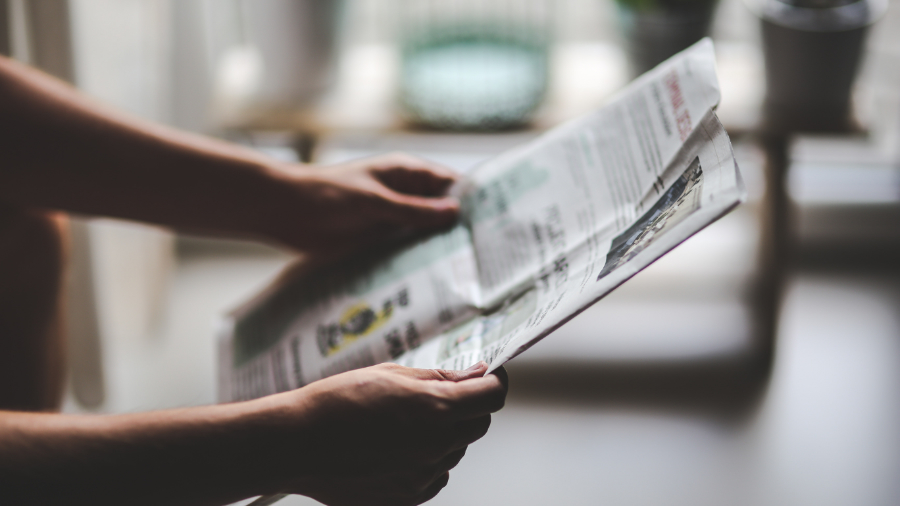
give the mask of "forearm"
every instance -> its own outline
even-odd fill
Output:
[[[246,403],[129,415],[101,416],[78,416],[0,412],[0,497],[16,504],[174,504],[205,505],[226,504],[248,497],[278,490],[278,474],[268,467],[269,441],[278,438],[264,425],[266,417],[261,415],[259,403]]]
[[[66,84],[10,60],[0,58],[0,199],[12,204],[65,210],[78,213],[120,217],[182,228],[244,234],[260,230],[273,202],[271,195],[277,175],[271,160],[250,150],[142,121],[107,109],[87,99]]]
[[[486,362],[464,371],[422,370],[384,364],[332,376],[298,389],[247,402],[134,415],[80,416],[0,412],[0,499],[11,504],[174,505],[219,505],[262,494],[283,493],[304,494],[327,504],[419,504],[431,499],[447,483],[448,473],[463,456],[468,445],[484,436],[490,424],[490,414],[503,407],[507,381],[503,368],[485,377]]]

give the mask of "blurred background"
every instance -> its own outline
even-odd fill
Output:
[[[600,106],[634,77],[707,34],[715,43],[723,98],[718,113],[729,131],[751,197],[745,205],[696,236],[509,365],[511,396],[485,439],[474,445],[435,504],[604,505],[900,505],[900,148],[900,4],[895,0],[0,0],[0,51],[67,79],[92,96],[142,117],[239,142],[286,160],[328,164],[399,148],[465,170],[560,123]],[[177,236],[165,230],[108,219],[78,219],[73,225],[74,253],[70,295],[70,379],[65,411],[115,413],[215,403],[216,319],[260,288],[294,258],[290,253],[258,244]],[[288,498],[283,505],[317,504],[306,498]]]

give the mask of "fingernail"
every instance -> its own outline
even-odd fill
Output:
[[[483,367],[483,366],[487,364],[483,361],[480,361],[475,364],[464,370],[467,371],[474,371],[479,369]]]

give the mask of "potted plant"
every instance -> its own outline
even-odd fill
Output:
[[[627,52],[634,74],[639,75],[651,69],[666,59],[708,35],[717,0],[616,0],[619,20]]]

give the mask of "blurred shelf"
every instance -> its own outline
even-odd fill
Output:
[[[286,108],[246,114],[230,121],[224,126],[235,129],[268,129],[304,132],[316,135],[347,131],[397,132],[408,128],[397,107],[396,95],[399,58],[396,46],[388,44],[360,44],[346,48],[341,59],[336,83],[330,91],[309,107],[296,109]],[[536,113],[528,129],[541,131],[586,113],[602,105],[629,82],[630,78],[626,56],[619,45],[607,42],[571,42],[555,44],[551,52],[550,83],[545,101]],[[750,43],[722,42],[717,44],[717,56],[722,94],[719,114],[726,127],[734,131],[752,131],[759,119],[759,108],[764,90],[762,58],[758,47]]]
[[[874,265],[896,267],[896,258],[900,251],[900,163],[890,151],[863,137],[839,136],[799,136],[792,142],[789,153],[789,170],[787,176],[787,190],[793,206],[793,223],[797,254],[801,264],[829,264],[833,267],[864,267]]]

